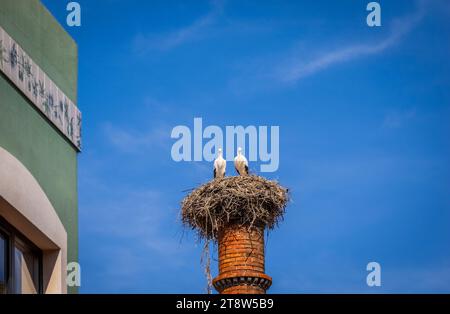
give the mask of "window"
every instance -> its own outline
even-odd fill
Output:
[[[6,276],[6,264],[7,266],[6,260],[7,256],[6,251],[7,247],[6,246],[6,238],[1,232],[0,234],[0,294],[5,294],[6,292],[6,281],[7,283]]]
[[[0,217],[0,294],[10,293],[15,294],[34,294],[42,292],[42,252],[28,240],[19,232]]]
[[[16,238],[14,245],[14,274],[13,276],[14,288],[13,292],[17,294],[27,293],[28,294],[34,294],[39,292],[39,258],[38,253],[34,251],[29,247]]]

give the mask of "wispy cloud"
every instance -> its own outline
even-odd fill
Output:
[[[393,129],[402,127],[406,123],[412,119],[416,116],[416,112],[415,108],[413,108],[408,110],[402,111],[397,111],[389,112],[385,117],[382,124],[382,127],[388,129]]]
[[[111,187],[109,183],[109,199],[105,196],[100,202],[97,198],[87,204],[82,213],[87,215],[95,221],[102,222],[99,224],[91,224],[85,228],[87,232],[119,239],[133,239],[138,242],[144,247],[156,254],[168,255],[177,253],[180,238],[166,233],[166,224],[173,221],[175,226],[177,214],[164,199],[164,195],[159,190],[153,189],[143,189],[132,187],[117,186]],[[94,187],[98,193],[102,193],[102,189]],[[113,195],[111,190],[121,191]]]
[[[211,3],[212,9],[206,14],[185,27],[161,34],[138,34],[134,39],[134,47],[137,52],[143,54],[153,50],[167,51],[189,42],[196,40],[204,36],[205,30],[216,22],[217,19],[223,11],[224,2],[216,0]]]
[[[450,289],[450,267],[448,267],[448,260],[437,260],[424,262],[416,261],[405,261],[403,265],[393,265],[388,262],[379,261],[382,267],[382,286],[376,289],[367,286],[366,281],[367,272],[365,266],[369,259],[363,263],[355,263],[342,257],[342,252],[322,249],[310,253],[309,258],[302,263],[303,272],[290,273],[273,269],[271,274],[278,279],[274,288],[289,293],[448,293]],[[317,266],[324,271],[316,272]],[[333,266],[330,270],[330,260]]]
[[[103,132],[108,142],[121,152],[126,153],[135,153],[145,151],[156,146],[163,146],[169,143],[170,135],[170,128],[160,127],[154,128],[144,132],[131,130],[115,126],[110,123],[103,124]]]
[[[181,245],[182,233],[182,228],[179,222],[177,204],[160,188],[149,184],[145,186],[136,182],[124,182],[120,180],[106,181],[99,177],[98,168],[84,170],[84,175],[80,177],[83,197],[80,202],[80,225],[83,231],[80,235],[80,245],[82,249],[81,261],[84,273],[85,283],[82,287],[87,292],[136,292],[152,292],[157,289],[161,292],[162,287],[149,285],[148,280],[156,278],[160,279],[162,267],[166,272],[174,274],[183,271],[188,255],[193,253],[194,248],[192,242],[186,240]]]
[[[305,61],[303,56],[295,59],[287,64],[283,64],[277,71],[277,76],[279,80],[287,82],[294,82],[328,68],[334,65],[362,57],[381,53],[397,44],[400,40],[419,24],[425,15],[427,8],[425,1],[418,1],[416,11],[406,16],[397,19],[393,21],[390,30],[390,34],[385,38],[375,43],[371,42],[365,43],[353,43],[341,48],[324,53],[317,53],[312,59]]]

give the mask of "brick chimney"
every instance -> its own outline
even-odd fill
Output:
[[[245,226],[241,226],[234,224],[230,224],[225,227],[219,233],[218,241],[219,251],[219,274],[213,281],[213,285],[218,292],[224,294],[265,294],[272,282],[272,278],[265,274],[264,235],[264,227],[255,226],[250,229]]]

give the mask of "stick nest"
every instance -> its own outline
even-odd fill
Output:
[[[250,228],[253,226],[261,226],[265,228],[272,229],[282,220],[289,197],[288,189],[281,186],[275,181],[268,180],[259,176],[251,175],[249,176],[239,176],[220,178],[215,179],[197,188],[184,198],[182,202],[182,209],[181,213],[183,223],[192,229],[196,230],[200,238],[207,240],[217,240],[219,230],[223,227],[230,224],[239,224]]]

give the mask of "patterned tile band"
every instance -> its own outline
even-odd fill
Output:
[[[1,26],[0,28],[0,71],[4,73],[17,87],[69,140],[79,150],[81,150],[81,113],[75,105],[40,68],[6,32]]]

